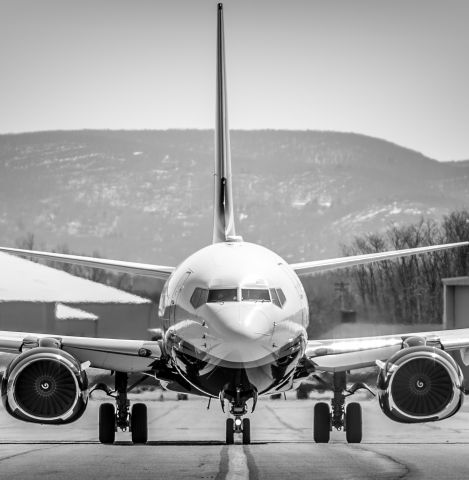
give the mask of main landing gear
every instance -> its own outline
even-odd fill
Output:
[[[234,444],[235,434],[241,434],[242,438],[242,443],[246,445],[251,443],[251,438],[250,419],[241,417],[247,413],[247,407],[246,403],[247,397],[242,395],[241,390],[237,387],[235,396],[232,400],[230,412],[235,418],[226,418],[226,445]],[[252,411],[254,411],[257,401],[257,392],[251,395],[253,399],[253,404]],[[223,411],[224,411],[224,401],[225,399],[224,392],[220,392],[220,399]]]
[[[345,431],[347,443],[360,443],[362,439],[362,412],[361,405],[355,402],[345,405],[345,397],[354,394],[358,389],[364,388],[369,390],[367,386],[363,384],[356,384],[349,390],[346,389],[346,372],[335,372],[333,378],[333,396],[330,409],[328,404],[324,402],[317,403],[314,408],[313,436],[316,443],[325,443],[329,442],[332,428]]]
[[[99,441],[104,444],[112,444],[115,440],[115,434],[118,428],[124,431],[129,430],[131,434],[132,442],[136,444],[145,444],[148,438],[147,415],[147,409],[145,404],[141,403],[134,404],[130,411],[130,402],[128,399],[127,394],[136,384],[128,388],[128,377],[127,373],[121,372],[115,372],[115,392],[110,391],[106,386],[99,385],[94,389],[102,389],[110,396],[116,398],[116,407],[111,403],[104,403],[100,405],[99,414]]]

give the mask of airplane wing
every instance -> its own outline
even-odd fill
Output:
[[[103,369],[126,372],[142,372],[150,370],[155,361],[159,360],[162,355],[159,342],[155,341],[111,339],[80,337],[20,332],[0,331],[0,352],[18,354],[25,350],[39,346],[41,339],[50,338],[58,340],[61,349],[72,355],[81,363],[90,362],[89,366]]]
[[[307,344],[305,355],[318,371],[337,372],[374,366],[378,361],[385,361],[394,354],[406,346],[405,342],[410,338],[417,338],[422,339],[422,343],[428,345],[434,345],[446,351],[460,351],[464,359],[469,355],[469,328],[460,329],[379,336],[343,339],[310,340]]]
[[[366,264],[378,261],[387,260],[419,254],[443,250],[458,247],[469,246],[469,242],[459,242],[447,244],[399,250],[375,253],[337,258],[290,264],[298,275],[305,275],[312,274],[317,272]]]
[[[65,254],[37,251],[0,247],[0,251],[17,255],[22,255],[38,259],[61,262],[70,264],[88,266],[87,267],[108,269],[131,274],[135,274],[159,278],[164,280],[168,278],[174,270],[174,267],[113,260],[90,257]]]

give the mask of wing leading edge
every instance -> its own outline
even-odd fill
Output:
[[[175,268],[173,267],[123,261],[105,259],[90,257],[55,253],[0,247],[0,251],[16,255],[22,255],[37,259],[61,262],[69,264],[87,266],[87,267],[108,269],[125,273],[147,276],[158,278],[165,280],[171,275]]]
[[[453,351],[460,350],[463,357],[469,356],[469,328],[461,329],[389,335],[344,339],[309,340],[307,344],[305,355],[315,366],[316,370],[336,372],[362,368],[373,366],[379,361],[385,361],[404,347],[407,339],[416,337],[424,339],[427,344],[436,345],[446,351]]]
[[[360,255],[313,261],[290,264],[298,275],[306,275],[328,270],[368,264],[374,262],[404,257],[419,254],[444,250],[458,247],[469,246],[469,242],[461,242],[431,246],[406,249]]]
[[[91,367],[124,372],[142,372],[150,370],[155,361],[160,360],[162,355],[160,344],[155,341],[112,339],[67,336],[57,335],[20,332],[0,331],[0,352],[18,354],[25,350],[39,346],[40,340],[46,338],[53,338],[59,341],[61,349],[69,353],[81,363],[90,362]]]

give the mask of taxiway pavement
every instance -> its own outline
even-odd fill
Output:
[[[396,424],[382,414],[376,401],[364,401],[364,442],[358,445],[346,444],[343,432],[332,432],[331,444],[313,444],[311,428],[314,400],[260,400],[256,412],[251,415],[252,443],[249,447],[239,444],[224,446],[224,416],[217,402],[212,401],[211,409],[207,410],[205,401],[194,398],[184,401],[176,401],[172,395],[164,401],[148,401],[149,415],[149,444],[142,446],[131,445],[127,432],[117,434],[115,446],[102,445],[97,442],[97,421],[99,401],[93,400],[82,418],[74,424],[63,426],[44,426],[19,422],[9,416],[2,407],[0,411],[0,479],[78,479],[87,478],[140,479],[213,479],[217,480],[266,479],[432,479],[469,479],[469,463],[466,458],[469,447],[469,404],[458,415],[441,422],[410,425]],[[145,399],[159,398],[160,393],[154,393]]]

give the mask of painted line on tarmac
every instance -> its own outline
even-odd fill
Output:
[[[245,454],[247,458],[248,467],[249,471],[249,480],[258,480],[259,478],[259,472],[257,466],[255,462],[254,457],[251,451],[251,447],[249,445],[245,445],[243,448]]]
[[[226,480],[249,480],[249,475],[248,460],[241,445],[236,445],[228,447],[228,471],[226,476]]]

